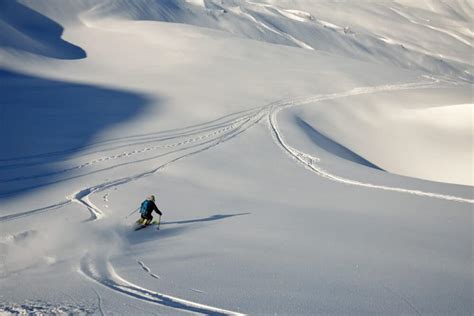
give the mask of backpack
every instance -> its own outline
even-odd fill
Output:
[[[143,202],[142,203],[140,207],[140,214],[146,216],[148,212],[147,211],[149,203],[149,202],[150,201],[146,200]]]

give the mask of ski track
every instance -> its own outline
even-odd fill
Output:
[[[238,124],[245,120],[249,119],[252,116],[244,116],[233,121],[229,124],[216,130],[213,130],[209,133],[189,138],[186,138],[174,143],[152,146],[143,147],[139,149],[135,149],[131,151],[127,151],[117,154],[107,156],[88,161],[84,163],[71,167],[52,172],[28,176],[24,176],[7,179],[0,179],[0,183],[4,183],[27,180],[41,178],[60,174],[81,169],[87,167],[91,167],[97,164],[109,161],[123,158],[127,158],[132,156],[149,152],[161,149],[170,149],[194,143],[215,137],[232,129],[235,129]],[[15,167],[24,167],[24,165],[15,165]],[[33,164],[29,164],[28,166],[35,165]]]
[[[145,272],[150,273],[151,273],[151,269],[147,266],[141,261],[137,261],[137,262]]]
[[[146,272],[152,277],[156,279],[160,279],[162,278],[158,275],[154,273],[152,273],[151,269],[147,266],[145,265],[143,261],[138,260],[137,262],[144,271]]]
[[[53,184],[57,184],[63,182],[99,173],[126,166],[132,165],[136,165],[143,162],[155,160],[161,158],[182,152],[186,151],[190,151],[195,148],[203,147],[203,145],[212,144],[218,141],[228,135],[233,133],[233,131],[230,131],[218,138],[208,140],[202,143],[191,145],[187,147],[183,146],[177,147],[171,151],[166,152],[153,156],[143,158],[108,166],[103,168],[85,172],[78,175],[73,175],[66,177],[58,179],[53,180],[48,182],[44,182],[36,185],[24,187],[16,189],[9,191],[5,191],[0,193],[0,197],[9,195],[27,190],[37,189],[43,187]]]
[[[421,316],[423,315],[408,299],[396,292],[387,286],[383,285],[383,288],[389,292],[393,295],[394,295],[407,305],[410,309],[416,313],[416,315]]]
[[[237,122],[226,128],[224,132],[216,133],[216,137],[202,137],[199,139],[203,142],[192,142],[188,139],[181,142],[176,145],[168,146],[169,149],[173,149],[173,151],[166,151],[163,153],[153,156],[149,156],[142,159],[138,159],[105,167],[101,169],[91,171],[84,173],[63,178],[55,179],[53,181],[45,182],[36,185],[24,187],[8,191],[0,192],[0,196],[7,196],[21,191],[35,189],[46,186],[51,184],[55,184],[66,181],[109,170],[130,165],[134,165],[143,162],[152,160],[183,151],[190,151],[197,147],[196,151],[199,151],[199,148],[208,145],[212,148],[214,143],[220,143],[222,139],[226,139],[230,135],[231,137],[234,133],[238,133],[241,128],[249,123],[252,125],[256,118],[261,119],[262,117],[261,109],[258,113],[249,117],[243,117],[238,119]]]
[[[39,208],[23,212],[5,215],[0,217],[0,222],[8,221],[23,217],[30,216],[41,213],[60,208],[71,203],[71,200],[65,200],[48,206]]]
[[[206,292],[198,289],[192,288],[191,288],[188,290],[201,294],[207,294]]]
[[[355,88],[347,92],[337,93],[326,95],[315,96],[290,102],[269,112],[268,117],[268,122],[275,140],[290,156],[318,175],[327,179],[350,185],[365,187],[375,189],[405,193],[420,196],[473,204],[474,200],[455,196],[410,189],[379,185],[353,180],[335,175],[323,169],[315,163],[321,159],[309,155],[296,149],[286,142],[281,132],[278,127],[277,120],[277,116],[280,111],[290,107],[323,101],[351,96],[381,92],[421,88],[427,88],[438,82],[434,81],[432,82],[424,82],[377,86],[375,87],[363,87]]]
[[[93,288],[92,288],[97,297],[98,301],[98,308],[101,315],[102,316],[104,316],[105,315],[103,311],[102,304],[102,299],[99,293]]]
[[[160,279],[162,278],[158,275],[153,273],[150,273],[150,276],[156,279]]]
[[[104,213],[96,206],[90,201],[89,196],[90,195],[96,191],[97,191],[97,188],[93,187],[95,188],[90,188],[82,190],[73,194],[73,196],[69,198],[71,201],[79,204],[83,206],[88,209],[91,215],[91,217],[87,220],[85,221],[89,221],[98,220],[104,217]]]
[[[108,260],[100,257],[95,258],[90,255],[85,255],[81,261],[79,271],[84,276],[116,292],[144,301],[157,304],[166,307],[199,314],[216,316],[219,315],[244,315],[244,314],[206,305],[197,303],[168,295],[143,288],[124,279],[117,274]]]
[[[29,164],[38,164],[30,161],[40,159],[56,157],[61,157],[65,155],[72,154],[81,151],[76,157],[99,153],[127,146],[136,145],[138,141],[164,141],[171,140],[183,137],[190,136],[216,129],[229,124],[246,116],[250,116],[258,111],[261,107],[259,107],[229,114],[207,122],[180,128],[162,131],[112,138],[69,149],[12,158],[4,159],[0,159],[0,164],[0,168],[19,167],[29,166]],[[112,144],[119,144],[126,143],[120,147],[106,148],[100,148],[106,146]],[[17,163],[11,164],[1,165],[6,163]],[[66,158],[62,161],[70,160]],[[143,144],[140,142],[137,144]]]

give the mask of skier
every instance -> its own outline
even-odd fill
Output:
[[[152,212],[155,211],[161,216],[162,216],[162,212],[158,209],[155,203],[155,197],[156,196],[152,195],[146,198],[146,200],[142,202],[140,209],[141,218],[136,222],[141,225],[145,226],[149,225],[152,221],[153,219]]]

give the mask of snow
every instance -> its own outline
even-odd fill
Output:
[[[286,0],[250,1],[230,0],[180,1],[24,0],[0,2],[0,313],[58,314],[63,313],[122,314],[303,315],[326,314],[472,314],[473,103],[471,1],[390,1],[382,2]],[[163,214],[159,231],[153,226],[133,232],[140,202],[153,193]]]
[[[317,107],[312,107],[309,111],[304,108],[295,114],[310,125],[316,127],[331,139],[349,148],[382,169],[397,174],[450,183],[457,183],[473,186],[472,167],[473,156],[472,145],[472,133],[473,119],[472,104],[449,104],[449,101],[470,102],[472,98],[471,92],[459,88],[439,89],[428,89],[430,94],[419,95],[417,90],[399,91],[381,95],[383,101],[376,95],[366,95],[351,98],[350,104],[345,100],[324,101]],[[378,148],[384,148],[389,138],[391,145],[381,152]],[[445,164],[446,161],[455,161],[455,164]]]

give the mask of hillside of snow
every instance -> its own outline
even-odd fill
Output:
[[[472,315],[473,169],[473,4],[471,0],[379,1],[289,0],[0,0],[0,314],[67,314],[178,315],[191,313],[209,315],[365,315],[369,314],[448,315]],[[163,214],[160,225],[133,231],[141,202],[153,193]]]

